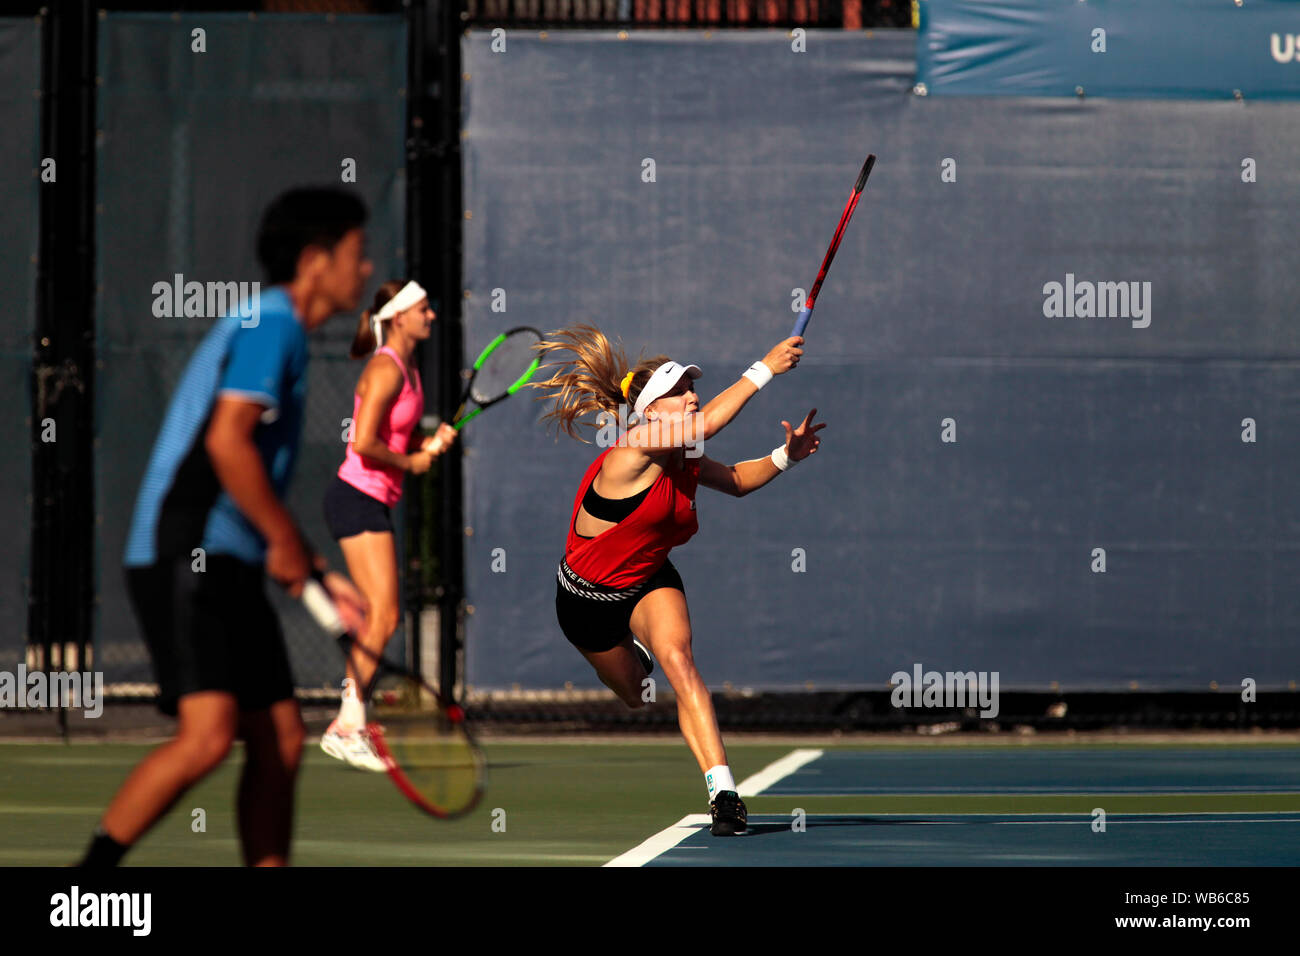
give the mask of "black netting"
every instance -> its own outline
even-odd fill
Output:
[[[6,291],[6,307],[0,315],[0,405],[7,411],[0,419],[0,442],[7,451],[0,459],[0,500],[5,501],[6,546],[0,550],[0,671],[12,671],[23,657],[27,629],[30,519],[32,512],[31,399],[32,334],[34,329],[40,192],[40,101],[35,94],[40,88],[40,26],[34,18],[0,19],[0,115],[11,146],[0,152],[0,287]]]
[[[102,365],[97,378],[98,662],[110,684],[151,680],[149,662],[122,584],[121,556],[136,492],[168,399],[194,348],[214,318],[159,318],[153,313],[153,285],[181,273],[187,281],[257,281],[253,242],[263,209],[274,196],[293,186],[337,182],[349,162],[356,168],[355,190],[369,206],[368,252],[376,267],[371,286],[404,275],[404,155],[406,32],[402,17],[335,18],[290,16],[253,20],[239,15],[109,15],[99,22],[99,118],[98,187],[99,351]],[[344,456],[344,431],[353,411],[352,390],[363,365],[346,358],[357,316],[338,315],[311,335],[307,415],[288,505],[309,539],[338,567],[343,561],[323,522],[321,498]],[[342,674],[336,649],[299,607],[273,587],[298,684],[305,687],[333,685]],[[198,55],[174,38],[191,35],[189,20],[206,31],[207,53]]]

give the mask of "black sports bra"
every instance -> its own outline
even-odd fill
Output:
[[[592,517],[616,523],[630,516],[643,501],[653,487],[653,483],[641,492],[628,498],[615,499],[605,498],[594,491],[594,479],[583,498],[581,507],[587,511]],[[590,539],[594,536],[577,534],[581,538]]]

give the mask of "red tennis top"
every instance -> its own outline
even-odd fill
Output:
[[[663,564],[671,548],[689,540],[699,530],[695,502],[701,458],[685,458],[683,470],[662,473],[633,513],[594,538],[588,539],[576,534],[576,517],[585,494],[599,472],[606,456],[613,448],[607,448],[587,469],[575,498],[566,541],[565,559],[573,571],[590,582],[618,589],[634,587],[651,577]]]

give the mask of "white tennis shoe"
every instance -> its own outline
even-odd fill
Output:
[[[386,772],[386,766],[374,749],[369,736],[364,730],[358,730],[347,733],[340,732],[336,720],[329,727],[321,739],[321,749],[330,756],[343,761],[356,768],[376,772]]]

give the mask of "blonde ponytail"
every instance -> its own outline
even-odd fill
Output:
[[[555,406],[542,417],[543,422],[554,422],[571,437],[587,442],[577,431],[582,426],[598,428],[598,422],[580,420],[593,413],[608,412],[616,415],[621,404],[633,408],[642,389],[655,370],[670,359],[662,355],[639,359],[635,365],[631,365],[621,345],[616,346],[596,327],[584,323],[549,333],[549,337],[533,347],[546,355],[558,351],[569,351],[575,356],[570,360],[546,363],[541,368],[555,370],[546,381],[528,383],[530,387],[549,391],[535,397],[540,401],[554,400]]]

